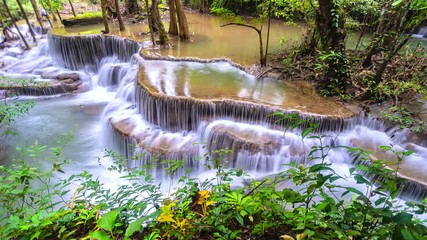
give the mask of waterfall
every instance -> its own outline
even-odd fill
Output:
[[[421,27],[419,31],[418,30],[418,34],[422,36],[427,37],[427,27]]]
[[[56,64],[69,69],[76,70],[83,69],[85,68],[95,72],[99,70],[101,60],[106,57],[116,56],[121,61],[129,61],[132,55],[138,52],[141,46],[141,44],[135,41],[121,38],[116,36],[104,35],[78,36],[60,36],[49,34],[48,38],[52,56]]]
[[[427,26],[423,26],[425,27],[420,27],[417,33],[412,34],[412,37],[417,38],[427,38]]]
[[[354,164],[354,158],[342,146],[359,147],[359,142],[365,142],[373,147],[391,143],[405,147],[399,140],[390,137],[401,133],[395,128],[387,130],[381,121],[371,118],[363,118],[349,114],[335,114],[327,115],[306,111],[302,108],[285,108],[272,104],[268,104],[244,97],[240,99],[223,97],[202,99],[191,95],[189,85],[184,89],[172,89],[173,82],[165,81],[159,85],[163,92],[149,85],[146,80],[153,69],[147,64],[147,58],[159,60],[158,58],[143,57],[138,54],[140,44],[129,40],[105,35],[97,36],[62,37],[50,35],[49,41],[51,52],[57,64],[74,70],[85,68],[98,73],[97,84],[111,91],[116,91],[116,99],[105,108],[103,116],[106,131],[104,138],[108,140],[109,146],[127,158],[129,167],[139,169],[148,167],[155,178],[159,180],[170,178],[165,170],[175,164],[182,164],[182,168],[171,177],[183,175],[186,168],[192,169],[192,177],[205,173],[205,160],[221,157],[225,168],[239,168],[259,176],[274,174],[287,169],[286,165],[292,162],[308,164],[307,154],[312,148],[321,144],[318,139],[306,138],[301,141],[301,132],[313,123],[319,124],[313,135],[321,134],[331,136],[322,139],[322,144],[332,146],[325,160],[333,164]],[[223,61],[204,61],[197,59],[176,59],[162,58],[162,61],[188,61],[211,65],[207,68],[202,65],[189,65],[182,68],[198,67],[198,73],[217,67],[221,68],[238,67]],[[423,196],[425,187],[422,181],[417,182],[407,178],[407,184],[401,186],[403,194],[408,194],[415,198]],[[291,123],[290,119],[278,120],[270,114],[280,112],[286,115],[296,114],[305,122],[298,128],[285,130]],[[192,75],[181,72],[173,81],[178,81]],[[155,75],[163,77],[169,76],[167,71],[164,75]],[[381,132],[383,140],[377,141]],[[320,158],[320,152],[313,155]],[[251,94],[260,94],[257,90]],[[415,189],[417,193],[409,193]],[[236,77],[243,73],[237,72]],[[242,94],[247,94],[247,89]]]
[[[109,89],[114,89],[118,87],[120,82],[126,75],[129,69],[129,64],[125,63],[118,63],[114,62],[110,63],[104,63],[99,71],[99,79],[98,84],[101,86],[106,87]]]
[[[66,85],[52,85],[54,86],[42,87],[32,87],[27,86],[23,87],[16,87],[8,88],[7,93],[8,96],[17,96],[21,95],[32,96],[44,96],[61,94],[66,93],[70,91],[70,89],[68,89]],[[77,89],[72,89],[75,90]]]

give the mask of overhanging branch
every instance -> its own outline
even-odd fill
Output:
[[[230,22],[232,23],[228,23],[220,26],[220,27],[224,27],[232,25],[240,26],[249,28],[253,29],[259,33],[260,34],[262,29],[259,29],[254,26],[246,24],[240,23]]]

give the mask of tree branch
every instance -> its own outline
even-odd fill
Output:
[[[220,26],[220,27],[224,27],[232,25],[240,26],[249,28],[253,29],[259,33],[259,34],[261,33],[261,29],[259,29],[251,25],[239,23],[230,22],[230,23],[225,24]]]

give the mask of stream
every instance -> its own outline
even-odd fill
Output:
[[[113,161],[104,155],[106,149],[112,149],[128,157],[132,154],[128,143],[139,144],[138,151],[146,153],[142,158],[129,162],[129,166],[138,168],[146,164],[153,164],[154,159],[184,160],[185,166],[192,169],[191,175],[203,179],[212,177],[212,172],[205,169],[202,162],[196,159],[208,152],[226,148],[234,151],[227,156],[229,168],[241,168],[257,179],[286,170],[285,165],[292,161],[305,162],[305,154],[310,147],[319,144],[318,140],[308,139],[302,142],[300,138],[301,130],[285,131],[268,120],[268,114],[276,110],[295,112],[320,124],[320,132],[333,137],[326,140],[329,145],[366,147],[375,155],[384,156],[376,150],[382,145],[391,146],[397,151],[412,149],[416,153],[404,160],[400,173],[413,181],[402,190],[407,199],[421,199],[427,195],[425,170],[426,148],[407,142],[408,132],[396,128],[388,129],[375,119],[355,117],[343,106],[318,96],[310,86],[303,82],[287,83],[283,84],[268,78],[259,81],[227,61],[181,60],[174,59],[150,60],[134,54],[148,44],[116,37],[91,35],[75,36],[56,36],[67,31],[81,33],[83,29],[54,29],[53,34],[39,40],[38,46],[25,53],[18,48],[5,50],[0,53],[0,58],[4,65],[0,70],[3,75],[30,77],[37,79],[51,72],[59,71],[79,73],[88,91],[35,97],[17,97],[16,100],[34,99],[36,105],[29,114],[17,120],[13,126],[18,132],[18,137],[7,139],[8,153],[1,163],[7,165],[15,159],[14,148],[35,144],[55,146],[58,136],[75,130],[73,142],[64,147],[64,154],[69,163],[64,169],[64,177],[86,170],[98,177],[105,184],[113,188],[117,185],[119,174],[105,170]],[[218,28],[216,32],[207,31],[203,24],[219,25],[220,18],[204,16],[189,15],[190,28],[194,33],[194,44],[182,44],[171,50],[155,50],[163,56],[188,56],[201,58],[226,57],[242,65],[255,64],[257,57],[257,49],[247,51],[245,46],[257,46],[256,43],[244,43],[231,38],[254,39],[251,32],[243,31],[236,33],[237,29]],[[342,148],[335,148],[330,151],[326,160],[332,163],[338,173],[346,174],[357,159]],[[159,181],[169,185],[170,178],[161,167],[154,167],[153,176]],[[285,36],[299,36],[297,27],[290,27]],[[280,34],[275,35],[272,49],[278,49]],[[48,168],[50,163],[39,163],[43,167]],[[92,27],[86,32],[98,31]],[[124,32],[125,37],[129,37],[130,32]],[[275,28],[274,32],[283,32]],[[278,23],[277,28],[284,27]]]

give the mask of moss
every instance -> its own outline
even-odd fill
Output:
[[[97,18],[101,17],[102,19],[102,12],[85,12],[87,13],[80,14],[75,17],[69,19],[69,20],[73,20],[88,19]]]
[[[33,86],[40,86],[40,87],[49,85],[49,83],[45,82],[38,82],[31,78],[15,78],[4,76],[0,76],[0,88],[22,87]]]
[[[63,20],[63,25],[66,27],[68,27],[76,25],[87,25],[100,23],[103,21],[102,14],[101,12],[86,12],[88,13],[84,13],[72,18],[66,19]]]

